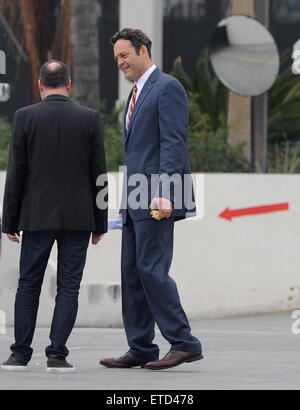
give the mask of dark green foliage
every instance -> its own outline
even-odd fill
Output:
[[[104,139],[106,154],[107,167],[108,171],[119,171],[119,166],[124,165],[124,148],[122,142],[122,129],[120,121],[120,114],[123,110],[123,106],[118,109],[114,109],[112,113],[107,113],[102,110],[101,116],[102,128]]]
[[[228,92],[211,70],[209,64],[208,52],[206,49],[197,64],[196,73],[194,78],[191,80],[185,72],[180,58],[176,58],[171,74],[177,78],[183,85],[189,97],[189,108],[190,114],[188,138],[191,164],[193,172],[245,172],[249,171],[249,165],[243,154],[244,144],[233,147],[227,143],[228,135],[228,127],[226,121],[228,109]]]
[[[292,53],[292,49],[290,48],[283,53],[281,57],[281,72],[272,88],[269,92],[269,117],[268,121],[269,131],[269,143],[271,143],[295,139],[300,137],[300,80],[299,75],[293,74],[291,68],[292,62],[291,57]]]
[[[6,119],[2,117],[0,117],[0,170],[6,170],[7,168],[8,154],[9,149],[10,135],[11,129],[10,125]]]

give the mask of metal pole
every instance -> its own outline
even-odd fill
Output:
[[[268,94],[266,93],[260,96],[252,98],[251,107],[251,158],[251,167],[253,172],[259,172],[263,173],[267,172],[267,142],[268,132]],[[269,24],[269,13],[270,9],[269,4],[269,0],[255,0],[254,5],[255,17],[268,28]]]

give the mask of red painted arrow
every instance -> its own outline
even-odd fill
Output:
[[[288,210],[289,208],[289,203],[280,203],[282,204],[267,205],[254,207],[246,208],[231,210],[227,207],[223,212],[219,214],[219,217],[226,219],[230,221],[233,217],[237,217],[250,215],[254,215],[273,212]]]

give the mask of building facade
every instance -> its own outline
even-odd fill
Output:
[[[202,52],[208,45],[216,24],[224,17],[231,14],[233,0],[98,0],[101,6],[101,16],[99,17],[100,89],[101,100],[105,102],[107,109],[111,110],[117,101],[125,101],[131,86],[118,72],[109,41],[110,37],[120,28],[131,26],[140,28],[146,32],[153,41],[153,60],[164,72],[170,72],[175,58],[181,56],[184,68],[191,77],[194,73],[197,61]],[[0,76],[0,83],[10,83],[10,95],[9,101],[0,101],[0,116],[6,116],[11,120],[14,110],[28,103],[28,96],[26,90],[27,66],[26,54],[17,38],[17,34],[13,37],[0,17],[0,50],[4,50],[7,55],[7,73]],[[300,39],[300,0],[270,0],[270,24],[269,28],[277,44],[280,54]]]

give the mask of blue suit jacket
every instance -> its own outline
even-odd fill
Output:
[[[173,216],[177,219],[182,219],[196,214],[193,189],[187,143],[188,117],[188,100],[185,90],[178,80],[171,76],[162,72],[157,68],[149,77],[142,90],[136,103],[128,131],[125,126],[126,115],[131,97],[130,93],[126,106],[123,127],[123,140],[125,148],[125,166],[123,190],[121,209],[123,222],[127,220],[127,212],[129,212],[132,219],[137,220],[151,218],[149,207],[153,197],[166,197],[173,202]]]

